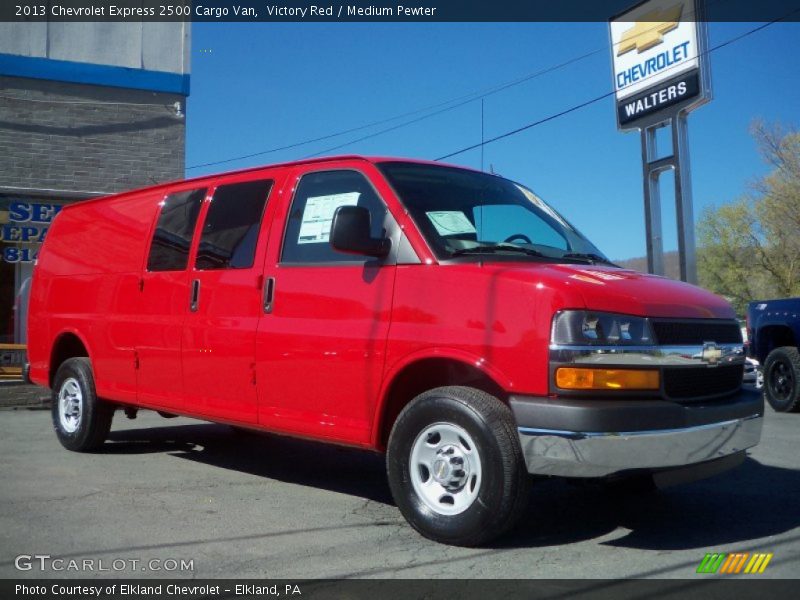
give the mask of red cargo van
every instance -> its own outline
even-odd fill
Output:
[[[142,408],[386,452],[389,484],[400,511],[419,532],[435,540],[460,545],[481,544],[510,528],[525,509],[530,474],[585,478],[702,476],[736,465],[760,438],[764,401],[741,388],[744,359],[740,329],[728,302],[697,287],[616,267],[565,219],[524,186],[493,175],[429,162],[349,156],[284,164],[189,180],[74,204],[61,211],[48,234],[35,270],[30,309],[30,379],[53,390],[53,425],[63,446],[75,451],[97,450],[108,434],[115,408]]]

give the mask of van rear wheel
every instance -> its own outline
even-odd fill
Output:
[[[458,386],[435,388],[418,396],[407,405],[397,418],[391,433],[387,450],[387,472],[392,495],[403,516],[422,535],[438,542],[462,546],[477,546],[496,538],[514,525],[522,515],[527,505],[529,482],[514,420],[510,409],[496,398],[480,390]]]
[[[56,373],[52,390],[52,421],[57,436],[61,444],[70,451],[87,452],[98,449],[108,436],[114,412],[113,406],[97,398],[91,364],[88,358],[80,357],[65,360]]]

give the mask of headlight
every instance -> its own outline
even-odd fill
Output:
[[[552,343],[562,345],[649,345],[653,344],[654,337],[648,321],[644,318],[620,314],[589,311],[569,310],[557,313],[553,321],[552,336]]]

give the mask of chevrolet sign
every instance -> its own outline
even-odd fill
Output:
[[[622,129],[634,127],[637,121],[671,107],[677,106],[676,110],[702,103],[705,97],[705,88],[702,76],[702,38],[699,25],[696,21],[695,0],[649,0],[636,6],[609,22],[612,51],[614,86],[617,102],[618,124]]]

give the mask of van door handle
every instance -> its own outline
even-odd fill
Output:
[[[271,313],[273,308],[273,304],[275,284],[275,277],[267,277],[264,282],[263,297],[263,309],[264,313]]]
[[[191,295],[190,304],[190,311],[195,312],[198,310],[200,290],[200,279],[195,279],[192,283]]]

